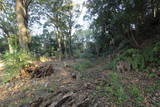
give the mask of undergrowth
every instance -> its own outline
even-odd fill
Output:
[[[131,65],[132,69],[136,71],[140,71],[152,73],[153,72],[151,72],[154,67],[158,72],[160,65],[160,42],[158,42],[154,44],[149,47],[146,48],[142,50],[141,48],[141,50],[137,49],[128,49],[124,51],[117,57],[111,61],[111,63],[106,66],[107,69],[111,69],[115,71],[116,70],[116,66],[119,61],[126,61]]]
[[[121,80],[120,76],[117,73],[111,72],[109,74],[108,72],[108,77],[106,81],[108,81],[104,84],[102,85],[98,85],[97,84],[96,89],[92,94],[93,97],[102,96],[107,98],[107,101],[106,101],[109,105],[112,104],[110,105],[114,104],[121,105],[125,102],[127,101],[128,97],[125,92],[125,88],[124,90],[123,86],[120,81]]]
[[[4,54],[3,55],[1,58],[5,65],[4,68],[5,66],[4,72],[8,73],[8,75],[4,76],[3,81],[5,83],[18,73],[20,70],[27,66],[31,63],[32,63],[33,59],[31,54],[24,51],[17,51],[16,53],[16,51],[12,53],[7,52]]]
[[[5,63],[5,71],[8,72],[15,72],[19,71],[30,63],[31,63],[33,59],[30,53],[24,52],[25,51],[21,51],[12,53],[7,52],[5,53],[2,58],[3,58],[3,60]]]
[[[130,97],[130,99],[134,101],[134,104],[132,104],[136,107],[139,106],[137,107],[144,105],[142,104],[144,100],[144,96],[141,94],[140,90],[136,85],[132,84],[128,86],[128,94]]]
[[[128,99],[128,97],[125,93],[125,91],[122,84],[121,84],[119,80],[121,80],[120,76],[118,74],[110,72],[109,74],[108,72],[109,82],[110,80],[110,85],[105,87],[105,91],[110,95],[111,95],[110,100],[112,100],[112,101],[117,103],[115,104],[122,104],[124,102]]]
[[[105,84],[101,85],[97,85],[96,88],[96,90],[91,94],[93,98],[100,97],[106,97],[107,103],[107,104],[111,105],[122,106],[128,106],[125,104],[134,105],[134,107],[139,107],[143,106],[144,98],[144,97],[141,92],[139,88],[134,84],[130,84],[130,85],[125,87],[121,82],[122,79],[121,76],[117,75],[119,74],[114,72],[110,72],[109,71],[108,76],[105,81]]]
[[[85,61],[80,61],[80,62],[71,66],[74,70],[81,71],[83,71],[89,68],[93,67],[93,63],[92,62],[88,60],[83,60]]]

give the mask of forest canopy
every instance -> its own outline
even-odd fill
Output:
[[[15,47],[21,49],[28,51],[32,53],[37,57],[40,55],[45,55],[54,56],[58,53],[59,57],[70,57],[75,55],[80,50],[76,50],[81,46],[81,52],[88,51],[96,55],[99,55],[108,52],[119,51],[123,49],[130,48],[135,48],[140,49],[147,45],[145,42],[152,42],[160,39],[159,34],[159,16],[160,18],[159,9],[159,1],[155,0],[140,0],[142,1],[134,0],[116,0],[112,1],[108,0],[90,0],[86,1],[80,5],[76,4],[71,0],[62,0],[60,1],[54,0],[1,0],[1,13],[0,11],[1,16],[0,19],[1,39],[6,41],[3,45],[6,47],[2,52],[8,51],[12,53]],[[83,14],[84,18],[83,18],[86,22],[91,23],[90,28],[82,29],[86,26],[83,22],[79,24],[77,21],[82,15]],[[86,14],[85,16],[84,12],[87,8]],[[12,41],[11,38],[18,39]],[[9,42],[6,44],[7,40]],[[48,47],[48,49],[45,48]]]

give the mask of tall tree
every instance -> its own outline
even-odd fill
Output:
[[[72,46],[72,35],[73,19],[73,15],[72,11],[73,7],[73,4],[71,0],[62,0],[60,1],[53,0],[43,1],[42,5],[43,4],[45,4],[47,12],[47,17],[49,17],[49,19],[48,24],[52,25],[53,29],[54,29],[54,33],[56,37],[57,42],[59,49],[58,47],[59,58],[62,59],[64,57],[71,57],[73,55]]]
[[[93,22],[91,26],[94,32],[96,42],[97,42],[98,46],[98,50],[102,52],[106,51],[110,46],[110,48],[119,49],[123,47],[123,48],[128,46],[138,48],[142,48],[141,45],[146,39],[152,38],[156,38],[157,33],[158,35],[160,34],[158,28],[160,28],[160,15],[157,13],[160,13],[160,1],[154,0],[97,0],[88,0],[88,4],[87,4],[89,12],[93,18]],[[114,48],[117,47],[119,48]]]
[[[22,48],[27,51],[29,50],[28,44],[30,41],[30,37],[28,29],[28,8],[30,4],[33,0],[16,0],[16,13],[18,26],[19,34],[19,43],[21,47]]]

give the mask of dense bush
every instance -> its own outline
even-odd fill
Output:
[[[128,49],[124,51],[118,56],[108,65],[108,68],[111,69],[116,70],[116,66],[119,61],[126,61],[131,65],[132,69],[133,69],[137,71],[148,71],[153,68],[157,68],[157,70],[160,65],[160,42],[158,42],[144,49],[138,50],[140,49]]]
[[[132,67],[132,68],[136,70],[140,70],[144,69],[145,65],[145,59],[143,55],[143,53],[142,53],[137,49],[129,49],[125,51],[121,54],[120,59],[120,60],[124,60],[128,62]]]

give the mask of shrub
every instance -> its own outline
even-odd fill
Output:
[[[110,63],[106,65],[104,69],[106,69],[116,71],[116,66],[119,61],[120,61],[120,57],[117,57],[113,59]]]
[[[158,42],[149,47],[145,49],[144,50],[143,54],[145,58],[146,63],[150,66],[153,67],[154,66],[158,67],[160,64],[160,59],[159,61],[160,57],[160,42]]]
[[[125,51],[124,51],[120,57],[120,60],[124,60],[128,62],[132,67],[132,68],[136,70],[140,70],[144,69],[145,65],[145,59],[142,53],[137,49],[129,49]]]
[[[142,50],[136,49],[128,49],[124,51],[108,65],[108,68],[111,69],[116,70],[116,66],[118,62],[122,60],[122,61],[126,61],[131,65],[132,69],[136,70],[137,71],[146,71],[148,72],[150,68],[158,68],[160,65],[160,42],[158,42],[154,44],[149,47],[146,48]]]
[[[31,63],[33,59],[30,53],[29,53],[22,51],[18,51],[13,53],[6,52],[2,57],[2,59],[5,63],[5,71],[8,72],[18,72],[19,71],[30,63]]]

